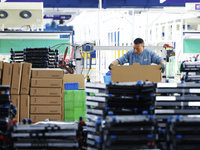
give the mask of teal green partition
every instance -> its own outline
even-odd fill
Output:
[[[41,47],[52,47],[52,49],[57,49],[59,50],[59,54],[64,54],[65,50],[69,43],[70,42],[69,39],[0,39],[0,53],[10,53],[11,47],[12,47],[14,51],[21,51],[25,48],[28,47],[32,48]],[[68,52],[69,54],[69,51]]]
[[[183,42],[183,53],[200,53],[200,39],[184,39]]]

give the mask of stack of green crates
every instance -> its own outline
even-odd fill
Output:
[[[64,93],[64,105],[65,115],[64,113],[65,117],[65,121],[72,121],[76,120],[79,121],[79,117],[82,116],[84,121],[86,121],[85,117],[86,111],[86,103],[85,105],[86,99],[86,95],[85,90],[65,90]]]

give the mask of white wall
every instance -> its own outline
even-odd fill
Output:
[[[75,31],[75,35],[74,39],[75,43],[78,42],[90,42],[95,41],[97,45],[102,46],[127,45],[131,45],[134,39],[138,37],[143,38],[146,46],[163,46],[164,44],[168,44],[172,46],[176,45],[175,49],[177,62],[181,60],[187,59],[188,55],[182,54],[183,48],[183,24],[187,24],[186,18],[194,17],[198,14],[187,13],[183,14],[179,13],[180,14],[167,13],[162,10],[155,9],[154,11],[148,10],[139,11],[137,10],[107,10],[91,11],[87,11],[83,12],[73,20],[70,24],[74,26]],[[125,51],[119,51],[121,52],[115,51],[97,51],[97,66],[96,71],[104,74],[108,71],[107,66],[115,59],[123,55]],[[114,41],[114,35],[115,31],[116,33],[120,32],[119,39],[119,43]],[[101,77],[96,79],[103,81]],[[132,11],[132,15],[128,14]],[[176,66],[176,72],[178,69]]]
[[[83,12],[78,16],[69,24],[67,25],[73,25],[75,31],[74,42],[77,43],[91,42],[95,42],[97,46],[108,46],[127,45],[127,46],[132,44],[133,40],[133,16],[129,15],[128,11],[121,11],[109,10],[111,11],[105,10],[101,10],[103,11],[93,11]],[[124,53],[123,51],[113,50],[108,50],[102,51],[103,50],[95,52],[97,53],[96,64],[97,62],[96,73],[95,75],[97,80],[103,81],[102,75],[104,75],[108,71],[108,67],[111,62],[117,58],[123,55]]]

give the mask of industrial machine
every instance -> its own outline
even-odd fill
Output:
[[[68,46],[67,46],[63,57],[62,62],[59,66],[59,67],[64,68],[66,69],[68,73],[73,74],[73,73],[80,74],[81,74],[83,70],[83,66],[84,60],[83,62],[83,57],[81,56],[83,52],[85,52],[89,53],[93,51],[94,51],[94,44],[92,43],[84,43],[86,44],[78,45],[72,45],[72,50],[70,55],[70,59],[66,62],[66,58],[68,51]],[[91,68],[91,57],[90,60],[90,64],[87,75],[85,76],[87,76]]]
[[[35,29],[39,28],[43,28],[43,2],[31,2],[33,3],[27,2],[11,2],[7,3],[0,3],[0,25],[3,32],[5,28],[22,28],[25,24],[25,26],[29,25],[32,29],[35,28]]]

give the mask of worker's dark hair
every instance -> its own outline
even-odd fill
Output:
[[[139,38],[137,38],[134,40],[134,44],[144,44],[144,43],[143,39]]]

